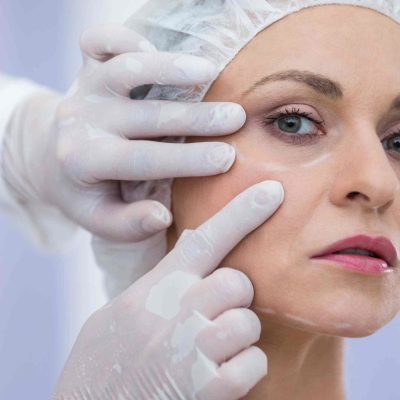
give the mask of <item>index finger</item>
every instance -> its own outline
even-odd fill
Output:
[[[184,238],[177,243],[175,247],[162,262],[174,267],[196,275],[202,278],[211,273],[225,257],[241,240],[267,220],[278,208],[284,199],[283,186],[279,182],[269,180],[254,185],[239,194],[217,213],[196,229],[185,234]]]
[[[159,85],[190,86],[207,83],[215,79],[218,73],[217,67],[210,61],[204,58],[185,54],[164,52],[143,53],[125,53],[117,56],[104,63],[99,69],[98,79],[100,84],[105,86],[109,92],[122,96],[128,97],[133,89],[143,85],[155,84]]]

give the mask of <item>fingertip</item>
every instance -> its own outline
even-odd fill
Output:
[[[148,214],[143,219],[141,223],[142,229],[147,233],[156,233],[160,231],[168,228],[171,224],[173,219],[170,211],[160,203],[151,208]]]
[[[236,157],[236,150],[232,145],[228,145],[226,162],[225,166],[223,168],[222,172],[224,173],[231,169],[235,161]]]
[[[268,184],[271,190],[276,196],[276,200],[279,205],[283,203],[285,193],[284,190],[284,188],[281,182],[273,180],[269,180]]]
[[[261,367],[261,369],[260,373],[262,377],[266,376],[268,373],[268,358],[265,352],[259,348],[260,352],[259,351],[259,355],[261,359],[261,366],[264,365],[264,371]]]
[[[216,173],[224,173],[228,171],[232,166],[235,160],[236,156],[236,150],[232,145],[222,142],[218,144],[213,144],[207,152],[207,158],[209,162],[212,166],[216,168]]]
[[[245,123],[247,119],[247,115],[245,110],[243,106],[237,103],[230,103],[230,104],[232,108],[232,113],[235,117],[235,121],[238,126],[242,127]]]
[[[239,104],[227,102],[228,103],[222,103],[216,104],[212,110],[211,115],[211,125],[213,129],[217,129],[218,133],[222,135],[229,134],[236,132],[243,127],[246,121],[247,117],[245,109]]]
[[[267,205],[273,205],[278,206],[283,203],[284,197],[284,192],[283,185],[279,181],[271,180],[267,180],[257,184],[252,187],[257,189],[254,193],[254,203],[259,206],[264,207]]]

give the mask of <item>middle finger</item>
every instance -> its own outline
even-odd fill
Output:
[[[117,99],[114,98],[101,105],[102,109],[106,108],[107,112],[102,111],[97,113],[100,117],[98,123],[105,129],[116,132],[129,139],[152,138],[167,136],[212,136],[229,134],[237,131],[243,126],[246,120],[246,112],[240,104],[225,102],[211,102],[189,103],[166,101]]]

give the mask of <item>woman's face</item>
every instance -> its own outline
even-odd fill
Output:
[[[394,108],[394,100],[400,93],[400,26],[387,17],[368,9],[350,6],[331,5],[305,9],[275,23],[252,40],[223,72],[207,94],[205,101],[230,101],[242,104],[248,114],[245,126],[236,134],[216,139],[235,145],[237,153],[236,163],[228,173],[214,177],[177,179],[173,188],[173,210],[177,236],[185,229],[194,229],[247,187],[267,179],[281,181],[285,190],[285,200],[273,217],[243,240],[226,258],[220,266],[237,268],[247,274],[253,283],[255,294],[252,308],[261,318],[310,331],[342,336],[363,336],[371,334],[393,318],[400,308],[400,272],[399,265],[388,274],[374,276],[358,273],[334,264],[319,262],[310,258],[338,240],[359,234],[384,235],[398,248],[400,242],[400,100]]]

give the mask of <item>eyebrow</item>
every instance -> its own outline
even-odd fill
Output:
[[[334,100],[343,98],[344,91],[341,84],[321,74],[318,74],[310,71],[292,70],[285,71],[281,71],[267,76],[256,82],[247,90],[243,92],[242,97],[246,96],[257,88],[270,82],[287,80],[302,83],[307,85],[317,92]],[[400,110],[400,94],[393,101],[388,111],[388,112]]]
[[[338,99],[343,97],[343,90],[341,84],[325,76],[310,71],[290,70],[275,73],[262,78],[262,79],[253,84],[249,89],[242,93],[242,97],[246,96],[256,89],[270,82],[281,81],[290,81],[299,82],[307,85],[317,92],[332,99]],[[399,107],[400,105],[400,95],[399,97]]]

